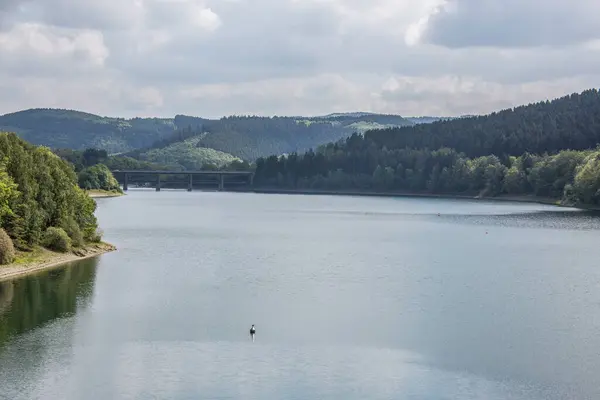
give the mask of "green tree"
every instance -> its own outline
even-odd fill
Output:
[[[96,164],[81,171],[78,176],[78,183],[81,188],[88,190],[98,190],[115,191],[122,192],[118,182],[105,164]]]
[[[72,165],[43,146],[36,147],[26,142],[13,133],[0,133],[0,158],[3,162],[0,168],[0,227],[4,229],[13,240],[16,247],[25,250],[42,243],[42,235],[49,227],[63,227],[75,220],[86,241],[96,237],[97,221],[94,214],[96,205],[94,200],[78,187],[77,178]]]

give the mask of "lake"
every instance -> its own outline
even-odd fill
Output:
[[[241,193],[130,190],[125,197],[100,199],[97,213],[105,240],[118,246],[118,251],[29,277],[0,283],[0,399],[283,399],[472,399],[551,400],[600,398],[600,337],[600,219],[589,212],[534,204],[437,199],[247,194]],[[253,343],[248,332],[252,323],[258,331]]]

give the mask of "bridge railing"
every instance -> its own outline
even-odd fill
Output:
[[[186,171],[164,170],[113,170],[112,172],[115,177],[123,186],[124,191],[128,191],[128,186],[132,183],[142,184],[147,187],[155,187],[158,192],[163,187],[171,187],[181,184],[183,189],[186,185],[188,191],[192,191],[194,186],[211,187],[215,186],[220,190],[225,190],[225,185],[240,187],[253,185],[253,181],[254,173],[250,171],[200,171],[196,170]]]

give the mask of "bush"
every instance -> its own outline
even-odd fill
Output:
[[[15,257],[15,250],[13,242],[4,229],[0,228],[0,265],[10,264],[14,261]]]
[[[111,171],[103,164],[96,164],[96,165],[86,168],[79,172],[78,177],[78,183],[81,188],[87,190],[98,190],[115,191],[121,193],[123,192],[118,182],[114,177]]]
[[[93,243],[100,243],[102,240],[103,233],[102,230],[98,229],[94,232],[94,234],[90,236],[89,241]]]
[[[63,225],[62,227],[71,239],[72,243],[72,246],[76,247],[80,247],[84,245],[84,239],[83,234],[80,228],[77,223],[73,218],[69,218]]]
[[[45,231],[43,242],[44,246],[52,250],[62,252],[67,252],[71,249],[72,241],[68,234],[62,228],[50,227]]]

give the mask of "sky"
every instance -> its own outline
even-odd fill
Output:
[[[170,117],[181,114],[214,118],[226,115],[321,115],[333,112],[368,111],[413,116],[424,115],[447,116],[478,114],[558,97],[600,86],[600,0],[14,0],[0,0],[0,114],[38,107],[74,109],[102,115],[123,117],[144,116]]]

